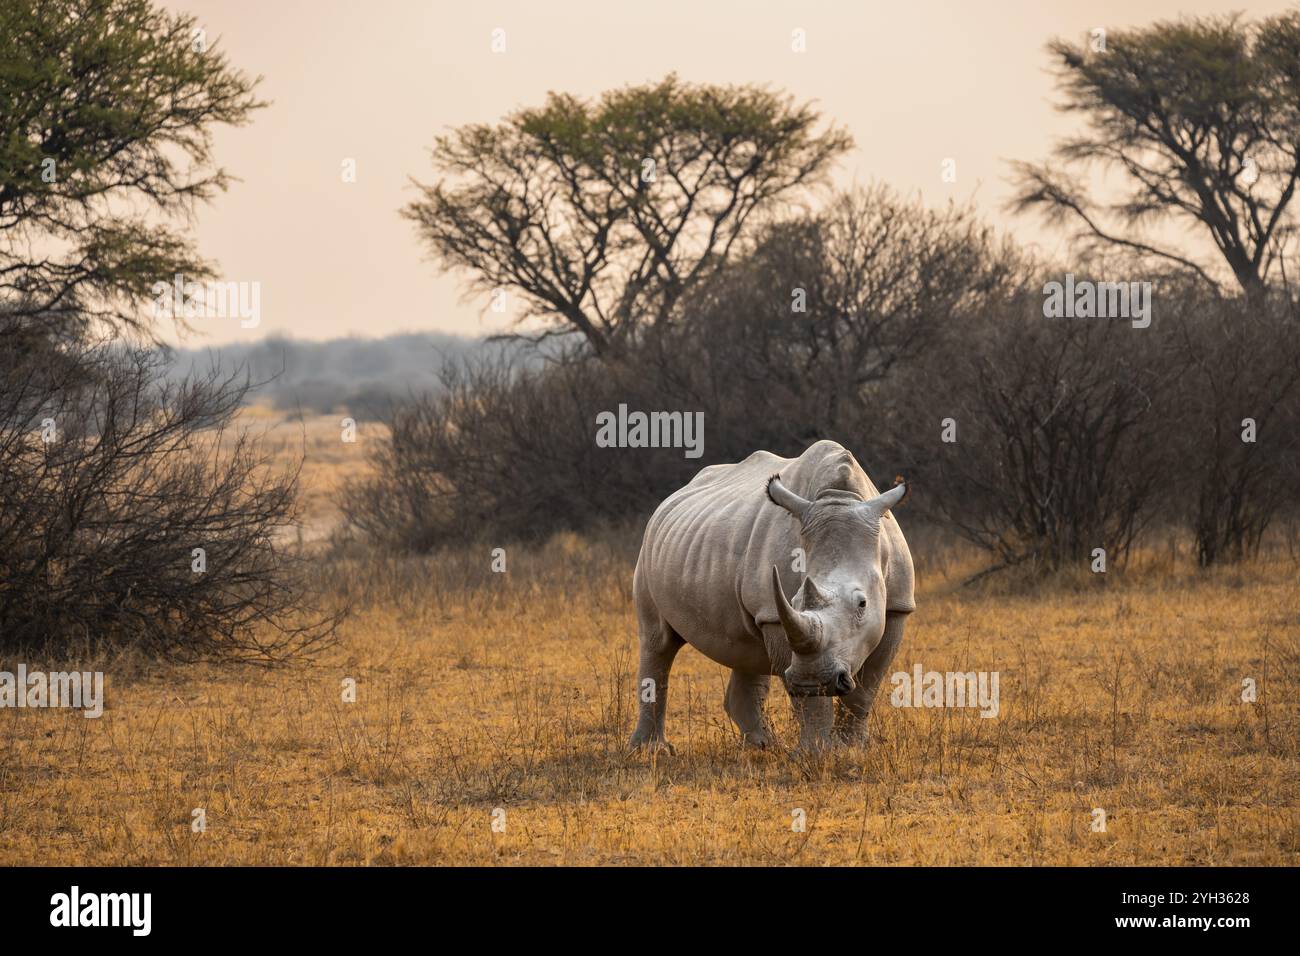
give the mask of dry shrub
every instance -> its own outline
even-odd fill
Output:
[[[275,660],[314,649],[330,638],[339,614],[317,610],[303,588],[302,557],[286,550],[284,532],[296,519],[297,470],[272,468],[249,433],[236,431],[231,424],[248,390],[248,379],[217,369],[176,382],[163,379],[163,357],[155,350],[113,344],[90,346],[28,335],[15,322],[0,329],[0,337],[19,346],[5,351],[0,381],[0,649],[57,649],[88,644],[131,646],[164,657]],[[196,571],[199,547],[206,567]]]

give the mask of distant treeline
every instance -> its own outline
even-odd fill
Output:
[[[277,336],[251,343],[177,350],[171,369],[176,378],[211,368],[214,363],[227,370],[244,370],[255,385],[246,401],[269,401],[276,409],[324,414],[343,411],[360,420],[384,418],[393,400],[441,390],[440,376],[445,366],[467,360],[507,356],[517,349],[508,343],[444,333],[429,332],[400,334],[374,339],[352,337],[313,342]]]

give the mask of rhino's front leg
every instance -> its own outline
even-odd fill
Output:
[[[886,626],[881,642],[868,658],[856,677],[856,688],[841,698],[835,722],[836,737],[841,741],[848,743],[866,743],[868,716],[877,692],[901,644],[907,615],[902,613],[887,613]]]
[[[834,718],[833,697],[798,697],[791,695],[790,699],[795,718],[799,726],[799,749],[805,751],[823,749],[831,744]],[[772,674],[783,675],[791,663],[791,649],[780,624],[765,624],[762,629],[764,642],[769,659]]]
[[[798,697],[790,696],[794,716],[799,726],[799,750],[820,750],[831,744],[834,715],[833,699],[829,697]],[[791,664],[791,649],[781,624],[763,624],[762,633],[771,673],[782,676]]]

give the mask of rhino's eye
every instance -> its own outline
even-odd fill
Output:
[[[865,597],[860,597],[858,603],[858,610],[864,610],[867,605],[867,601]]]

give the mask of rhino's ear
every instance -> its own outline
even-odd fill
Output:
[[[915,610],[914,579],[914,569],[909,547],[896,520],[888,523],[882,521],[881,526],[882,565],[886,586],[887,597],[886,610],[891,613],[910,613]],[[907,494],[899,477],[896,486],[877,499],[890,497],[902,490],[903,494],[892,502],[891,506],[899,503]]]
[[[772,501],[783,508],[802,522],[807,510],[810,506],[810,502],[791,491],[782,484],[778,475],[772,475],[767,484],[767,494]]]
[[[864,502],[860,507],[877,517],[881,516],[899,503],[907,495],[907,485],[900,482],[888,491]]]

